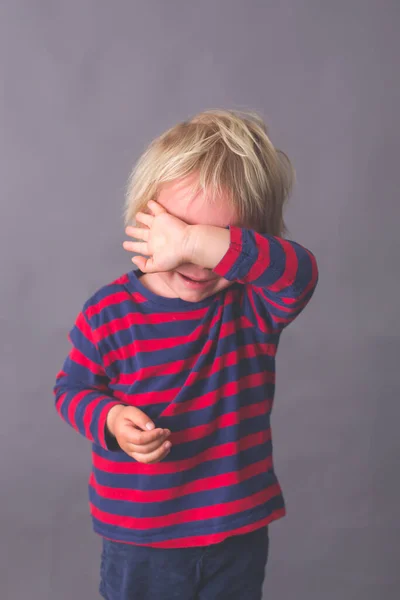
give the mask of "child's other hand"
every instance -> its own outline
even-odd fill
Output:
[[[111,434],[115,436],[122,450],[137,461],[146,464],[150,464],[158,462],[167,456],[170,451],[171,443],[166,441],[171,432],[165,429],[156,428],[152,430],[148,430],[145,425],[152,421],[146,414],[136,407],[119,405],[112,407],[107,416],[107,420],[106,424]]]
[[[144,228],[128,226],[125,231],[129,236],[143,241],[133,242],[127,241],[123,243],[124,249],[142,254],[143,256],[136,256],[131,259],[143,273],[149,273],[169,271],[188,261],[186,253],[189,225],[168,213],[161,205],[154,201],[149,201],[148,206],[152,214],[138,212],[135,220],[145,226]]]

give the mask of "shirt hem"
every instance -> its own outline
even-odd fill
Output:
[[[110,527],[106,524],[102,524],[93,520],[93,531],[102,537],[115,542],[143,546],[161,548],[180,548],[206,546],[222,542],[227,538],[236,535],[245,534],[270,524],[274,521],[284,517],[286,514],[286,509],[284,506],[254,521],[247,518],[243,524],[238,520],[233,529],[226,529],[222,530],[218,527],[209,533],[204,533],[204,525],[202,530],[193,530],[191,534],[187,535],[183,538],[170,539],[154,541],[150,539],[149,541],[144,541],[132,531],[132,534],[128,536],[121,531],[118,531],[118,536],[115,535],[118,529],[114,527]]]

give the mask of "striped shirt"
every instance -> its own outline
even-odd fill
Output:
[[[54,390],[57,411],[66,422],[92,442],[92,468],[89,480],[89,500],[94,531],[102,536],[116,541],[163,548],[202,546],[220,542],[230,536],[252,531],[284,516],[286,510],[281,488],[274,470],[270,421],[275,389],[275,359],[281,332],[304,308],[312,296],[318,280],[318,268],[314,255],[297,242],[232,226],[230,230],[230,247],[213,272],[233,282],[230,287],[196,303],[156,295],[141,283],[139,271],[131,271],[98,291],[86,302],[69,335],[72,348],[57,378]],[[172,448],[168,456],[158,463],[144,465],[124,453],[105,427],[107,412],[116,404],[139,407],[158,427],[171,429]]]

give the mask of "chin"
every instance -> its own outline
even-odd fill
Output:
[[[188,293],[183,292],[179,294],[179,296],[182,300],[195,303],[201,301],[214,294],[215,292],[206,293],[200,294]]]

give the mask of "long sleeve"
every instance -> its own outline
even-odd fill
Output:
[[[242,228],[230,226],[230,244],[226,253],[213,271],[230,281],[236,281],[247,285],[247,295],[244,309],[247,316],[264,332],[279,332],[295,319],[306,306],[313,294],[318,281],[318,269],[316,259],[310,251],[296,242]]]
[[[103,367],[101,357],[94,339],[93,332],[85,315],[82,311],[78,316],[74,326],[69,335],[72,348],[63,366],[62,370],[58,373],[54,390],[56,408],[61,418],[74,428],[78,432],[96,444],[108,450],[117,450],[119,447],[116,441],[106,430],[106,418],[109,411],[113,406],[122,403],[113,399],[108,386],[109,380]]]

